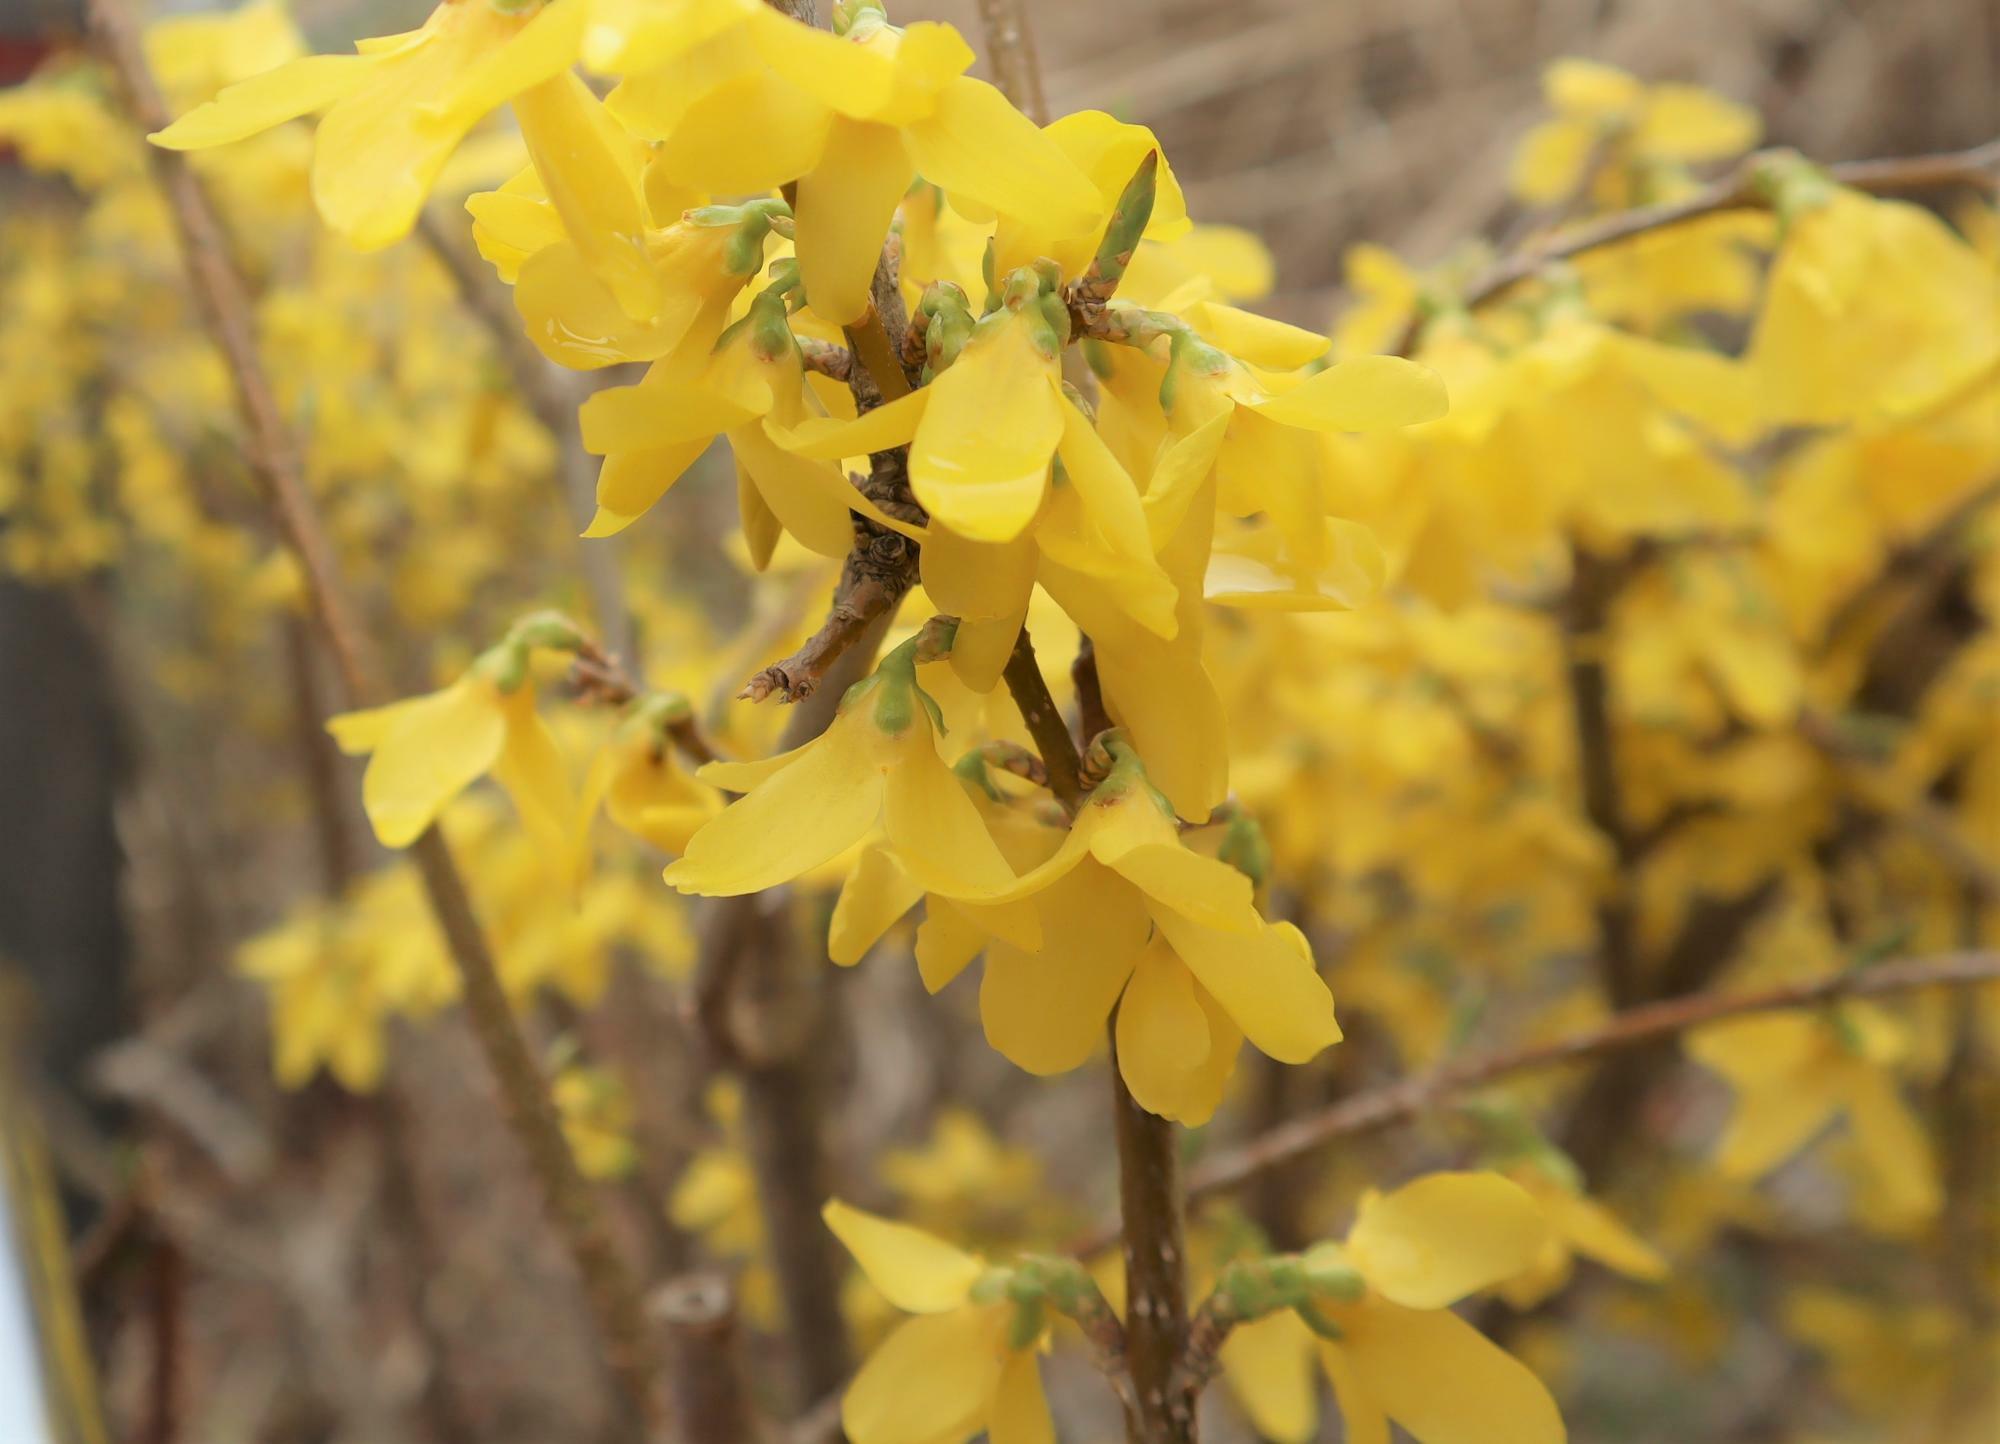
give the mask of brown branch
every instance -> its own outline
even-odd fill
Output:
[[[987,56],[997,87],[1025,114],[1039,126],[1048,123],[1048,107],[1032,29],[1026,11],[1025,0],[977,0],[986,43]]]
[[[1196,1437],[1195,1398],[1180,1386],[1179,1369],[1188,1330],[1182,1179],[1174,1124],[1145,1110],[1131,1095],[1118,1064],[1115,1022],[1108,1028],[1126,1287],[1126,1349],[1135,1400],[1126,1413],[1129,1444],[1192,1444]]]
[[[1020,632],[1002,675],[1041,757],[1047,777],[1047,785],[1068,812],[1074,815],[1087,793],[1080,776],[1080,758],[1076,744],[1040,670],[1030,634],[1025,627]]]
[[[649,1311],[661,1327],[666,1356],[669,1399],[676,1439],[686,1444],[753,1444],[763,1433],[744,1374],[733,1291],[727,1279],[717,1273],[686,1275],[659,1288],[649,1300]]]
[[[918,577],[920,549],[909,537],[854,512],[854,544],[843,566],[825,622],[792,654],[749,678],[738,698],[758,703],[776,694],[789,704],[804,701],[817,691],[831,668],[881,619],[893,614]],[[899,359],[908,322],[895,278],[895,246],[889,244],[876,270],[870,316],[848,332],[857,362],[846,378],[862,414],[909,392],[913,378]],[[863,495],[887,513],[920,526],[928,519],[909,489],[907,446],[873,454],[869,476],[858,485]]]
[[[818,1212],[830,1191],[821,1116],[825,1085],[818,1066],[826,1051],[816,1046],[829,1027],[824,955],[803,946],[780,894],[721,899],[711,904],[705,917],[692,1001],[694,1023],[712,1060],[737,1072],[742,1080],[745,1148],[757,1186],[758,1206],[771,1246],[770,1261],[788,1328],[795,1405],[821,1400],[841,1389],[852,1369],[851,1345],[839,1304],[840,1264]],[[867,671],[894,612],[886,609],[864,627],[849,648],[830,665],[825,687],[793,711],[779,741],[780,751],[805,744],[830,724],[845,688]]]
[[[1601,1057],[1732,1017],[1813,1006],[1842,998],[1889,995],[1926,987],[1975,985],[2000,980],[2000,951],[1969,951],[1876,965],[1808,982],[1750,992],[1677,998],[1628,1009],[1598,1025],[1549,1042],[1468,1058],[1349,1098],[1273,1130],[1241,1146],[1213,1156],[1191,1172],[1189,1197],[1203,1197],[1231,1189],[1264,1171],[1340,1138],[1420,1115],[1447,1098],[1520,1073]]]
[[[643,1419],[656,1416],[651,1357],[637,1291],[614,1250],[595,1202],[570,1152],[544,1079],[506,998],[492,954],[471,907],[464,881],[441,831],[432,826],[411,848],[463,985],[468,1016],[501,1093],[510,1122],[543,1189],[550,1214],[580,1273],[591,1312],[630,1412]],[[157,180],[169,205],[195,296],[229,371],[246,426],[245,457],[261,484],[279,530],[301,566],[317,620],[351,704],[368,706],[388,700],[378,665],[305,480],[301,452],[276,400],[256,344],[249,293],[228,249],[218,215],[199,180],[179,153],[149,147]],[[89,18],[101,49],[118,76],[133,117],[144,131],[161,129],[169,120],[131,24],[117,0],[92,0]]]
[[[804,365],[807,369],[845,383],[851,380],[855,363],[854,353],[849,348],[808,336],[796,337]]]
[[[1789,152],[1761,151],[1748,156],[1718,180],[1682,198],[1612,214],[1568,230],[1500,260],[1468,285],[1457,300],[1470,311],[1489,303],[1554,264],[1644,235],[1724,212],[1769,207],[1772,195],[1762,181],[1772,160]],[[1963,184],[1992,193],[1996,187],[1995,169],[2000,167],[2000,139],[1971,149],[1913,157],[1837,163],[1825,167],[1826,174],[1836,182],[1874,195],[1896,194]],[[1412,319],[1395,347],[1396,354],[1410,354],[1430,317],[1422,313]]]
[[[1838,646],[1894,589],[1907,582],[1916,582],[1945,570],[1959,547],[1959,534],[1988,505],[2000,500],[2000,477],[1996,477],[1968,493],[1919,535],[1893,553],[1882,568],[1840,602],[1821,632],[1828,651]]]

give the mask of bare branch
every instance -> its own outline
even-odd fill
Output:
[[[637,1418],[656,1418],[651,1353],[637,1289],[613,1247],[599,1210],[569,1148],[545,1080],[512,1011],[454,858],[441,832],[434,825],[411,846],[435,915],[463,984],[467,1012],[516,1134],[544,1193],[548,1211],[583,1279],[587,1301],[629,1409]],[[389,700],[378,659],[357,619],[357,611],[305,478],[300,448],[278,404],[256,345],[249,292],[230,255],[222,224],[199,179],[180,154],[149,146],[150,158],[176,227],[193,291],[229,370],[246,426],[245,457],[262,486],[274,521],[302,568],[315,616],[351,703],[366,706]],[[133,117],[146,131],[161,129],[169,120],[131,24],[117,0],[92,0],[89,18],[101,49],[118,76]]]

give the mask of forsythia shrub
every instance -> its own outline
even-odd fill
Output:
[[[342,557],[378,575],[383,619],[434,632],[484,596],[522,619],[433,660],[437,689],[332,719],[378,841],[402,849],[443,819],[517,1003],[546,988],[592,1007],[619,952],[685,979],[696,951],[681,899],[798,890],[834,964],[909,954],[929,992],[965,994],[994,1050],[1031,1075],[1077,1070],[1106,1046],[1135,1108],[1188,1131],[1120,1120],[1120,1145],[1197,1157],[1244,1087],[1244,1051],[1309,1066],[1364,1021],[1366,1066],[1427,1067],[1476,1035],[1534,1041],[1714,985],[1836,980],[1887,955],[1990,946],[2000,927],[2000,218],[1986,199],[1944,217],[1778,151],[1749,157],[1729,200],[1575,249],[1605,215],[1704,195],[1692,167],[1749,153],[1758,119],[1721,97],[1564,60],[1511,177],[1548,259],[1484,289],[1495,260],[1471,249],[1424,274],[1369,246],[1349,256],[1350,302],[1323,335],[1244,309],[1270,286],[1268,260],[1247,233],[1195,221],[1153,134],[1098,110],[1037,124],[981,79],[958,32],[843,0],[822,30],[756,0],[446,0],[419,29],[309,56],[279,6],[156,24],[146,50],[179,115],[151,143],[193,153],[260,288],[260,333]],[[1378,1193],[1351,1161],[1302,1188],[1283,1226],[1205,1199],[1168,1269],[1203,1286],[1172,1370],[1144,1357],[1162,1300],[1058,1252],[1079,1232],[1035,1163],[961,1114],[858,1194],[932,1227],[979,1230],[978,1252],[834,1199],[824,1218],[882,1298],[849,1301],[878,1344],[845,1395],[854,1444],[1020,1444],[1054,1437],[1038,1361],[1084,1326],[1144,1438],[1192,1438],[1194,1397],[1214,1373],[1265,1438],[1316,1438],[1319,1367],[1355,1444],[1388,1440],[1391,1420],[1425,1444],[1540,1444],[1565,1437],[1550,1391],[1452,1306],[1482,1290],[1534,1309],[1588,1260],[1647,1287],[1590,1294],[1587,1314],[1702,1357],[1695,1318],[1729,1320],[1691,1271],[1719,1232],[1761,1214],[1748,1187],[1804,1157],[1840,1179],[1835,1207],[1863,1233],[1925,1247],[1943,1201],[1941,1138],[1913,1102],[1960,1048],[2000,1047],[1994,989],[1736,1017],[1693,1032],[1686,1053],[1721,1084],[1661,1158],[1629,1156],[1650,1076],[1615,1058],[1587,1081],[1499,1085],[1430,1119],[1469,1170],[1435,1170]],[[168,571],[200,626],[181,692],[300,602],[291,563],[200,497],[236,435],[225,375],[176,294],[169,223],[100,71],[76,62],[0,98],[0,134],[81,193],[73,214],[9,216],[0,339],[0,556],[24,576]],[[601,461],[584,545],[641,526],[719,437],[734,461],[741,561],[781,620],[717,637],[670,578],[621,575],[651,639],[644,658],[608,658],[568,591],[545,435],[410,232],[432,197],[464,198],[472,238],[547,361],[581,372],[639,364],[581,402],[580,442]],[[459,990],[409,868],[390,865],[245,946],[240,966],[268,988],[280,1078],[378,1082],[386,1017],[426,1018]],[[746,1269],[751,1317],[776,1322],[767,1238],[725,1088],[715,1138],[660,1206]],[[567,1058],[554,1097],[586,1174],[631,1172],[630,1101],[609,1071]],[[1864,1299],[1819,1286],[1786,1299],[1787,1328],[1836,1364],[1924,1291],[1894,1283]],[[887,625],[898,629],[815,735],[774,755],[766,697],[802,702]],[[729,706],[688,700],[775,640],[800,643]],[[1895,1398],[1853,1393],[1866,1438],[1903,1438]],[[1912,619],[1948,589],[1956,630],[1912,645]],[[1539,1366],[1566,1370],[1549,1339],[1509,1329]],[[816,632],[806,606],[838,568],[833,616]],[[307,201],[341,245],[299,227]]]

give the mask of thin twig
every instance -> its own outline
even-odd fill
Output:
[[[510,1122],[543,1189],[550,1215],[582,1276],[587,1301],[630,1410],[646,1420],[656,1417],[651,1358],[638,1292],[612,1245],[596,1203],[565,1140],[546,1082],[506,998],[495,963],[449,846],[435,825],[411,845],[436,918],[462,980],[468,1016],[501,1093]],[[388,700],[380,669],[308,488],[299,447],[279,407],[257,347],[248,290],[230,254],[219,218],[198,177],[178,152],[149,147],[151,161],[175,223],[192,288],[232,378],[246,427],[245,452],[286,543],[301,564],[318,623],[351,704],[369,706]],[[134,119],[148,132],[163,127],[169,119],[130,22],[118,0],[91,0],[90,19],[101,49],[119,77]]]
[[[1602,1056],[1732,1017],[1814,1006],[1847,997],[1883,996],[1927,987],[1976,985],[2000,980],[2000,951],[1970,951],[1875,965],[1807,982],[1749,992],[1677,998],[1629,1009],[1594,1027],[1528,1047],[1472,1057],[1353,1096],[1208,1159],[1189,1174],[1190,1197],[1203,1197],[1234,1188],[1265,1170],[1340,1138],[1419,1115],[1447,1098],[1516,1074]],[[1085,1241],[1078,1251],[1109,1241],[1102,1235]]]
[[[1762,180],[1773,159],[1790,153],[1764,150],[1747,157],[1718,180],[1682,198],[1615,213],[1562,232],[1499,261],[1469,284],[1457,299],[1467,311],[1485,305],[1554,264],[1647,234],[1724,212],[1769,207],[1773,198]],[[2000,168],[2000,139],[1966,150],[1902,158],[1839,163],[1824,168],[1835,182],[1872,194],[1896,194],[1954,185],[1968,185],[1992,193],[1996,187],[1995,169]],[[1394,350],[1406,356],[1413,350],[1430,316],[1420,315],[1412,319]]]

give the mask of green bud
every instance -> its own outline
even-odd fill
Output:
[[[1366,1292],[1365,1282],[1359,1272],[1348,1262],[1345,1252],[1337,1245],[1322,1245],[1309,1250],[1300,1257],[1300,1266],[1307,1292],[1310,1296],[1348,1302],[1359,1300]]]
[[[1017,1303],[1009,1328],[1008,1345],[1010,1349],[1019,1351],[1031,1348],[1047,1327],[1045,1306],[1038,1296],[1030,1301]]]
[[[1003,801],[1003,795],[991,778],[988,763],[982,753],[975,749],[962,756],[953,766],[953,771],[960,779],[977,787],[993,802]]]
[[[1160,159],[1158,151],[1150,151],[1142,161],[1120,196],[1091,265],[1089,274],[1106,299],[1121,279],[1150,220],[1155,203]]]
[[[1254,818],[1240,812],[1229,818],[1218,858],[1250,878],[1255,886],[1262,887],[1269,877],[1272,861],[1271,849],[1261,826]]]
[[[1085,338],[1080,345],[1085,364],[1100,381],[1109,382],[1115,374],[1115,368],[1111,359],[1107,343],[1094,338]]]
[[[1294,1309],[1297,1315],[1316,1336],[1329,1341],[1338,1342],[1344,1338],[1344,1332],[1336,1323],[1325,1317],[1312,1303],[1305,1303]]]
[[[659,731],[676,724],[691,721],[693,717],[692,703],[683,693],[671,692],[647,692],[633,703],[631,714],[634,719],[650,730]]]
[[[961,288],[951,282],[933,282],[926,290],[920,302],[920,311],[925,317],[926,369],[932,376],[950,366],[975,331],[977,323],[970,310],[969,300]]]
[[[1787,228],[1805,213],[1830,203],[1839,187],[1825,172],[1794,151],[1780,150],[1760,155],[1753,162],[1749,178],[1750,189],[1767,203],[1778,216],[1782,227]]]
[[[471,670],[493,682],[501,693],[510,694],[518,690],[527,678],[531,649],[524,643],[511,636],[480,655],[473,664]]]
[[[764,291],[753,298],[745,320],[748,325],[748,340],[754,354],[765,360],[775,360],[794,353],[797,349],[783,298],[775,291]]]
[[[1005,1268],[992,1268],[981,1274],[974,1282],[968,1293],[968,1301],[977,1304],[994,1304],[1010,1297],[1015,1271]]]
[[[508,631],[508,639],[530,648],[576,652],[586,646],[586,639],[579,625],[562,613],[552,610],[543,610],[518,619]]]

